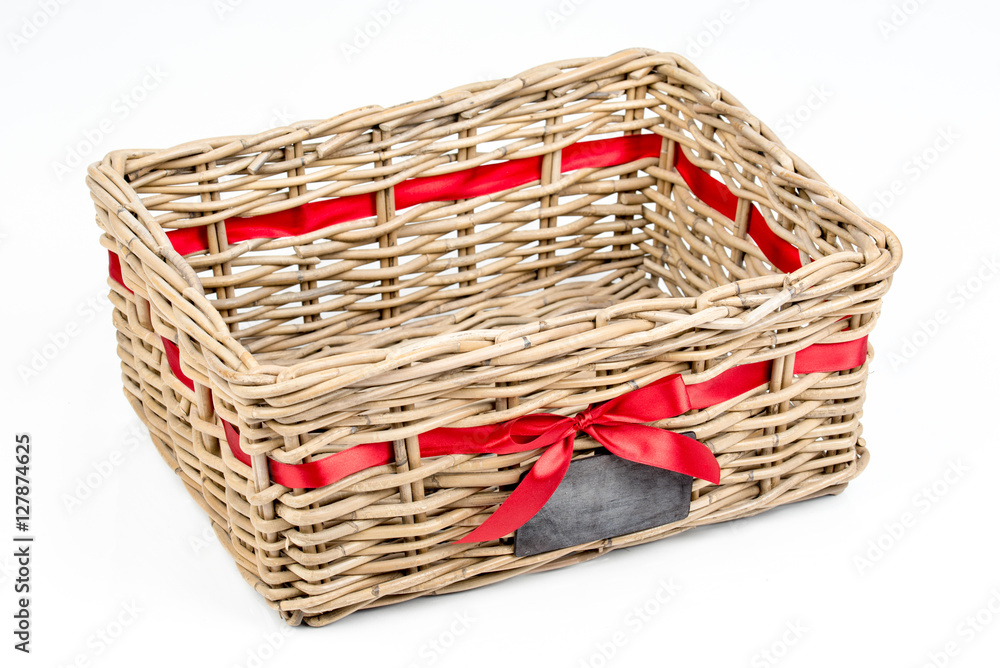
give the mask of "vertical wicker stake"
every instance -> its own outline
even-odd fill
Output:
[[[645,209],[651,235],[653,239],[655,248],[660,249],[658,256],[645,259],[644,265],[648,273],[658,278],[657,284],[664,293],[673,296],[681,296],[685,293],[680,286],[683,281],[676,262],[670,262],[672,251],[670,246],[673,233],[670,228],[672,223],[679,226],[684,224],[674,210],[683,206],[676,196],[673,181],[666,177],[669,173],[673,178],[681,178],[674,166],[677,151],[681,151],[682,147],[671,138],[662,137],[658,165],[650,171],[657,176],[656,189],[649,191],[648,196],[657,203],[653,210]],[[674,112],[667,110],[660,110],[661,116],[677,118],[674,123],[680,125],[681,121]]]
[[[195,382],[195,395],[197,412],[199,419],[207,423],[213,420],[215,412],[210,389],[201,383]],[[220,456],[219,445],[218,439],[207,433],[203,435],[197,435],[196,448],[199,443],[206,449],[206,451],[214,456]]]
[[[228,249],[228,244],[224,221],[207,224],[205,228],[208,244],[208,254],[216,255]],[[230,261],[212,264],[212,272],[215,277],[231,275],[232,271]],[[232,299],[235,293],[232,286],[221,286],[214,289],[217,299]],[[218,191],[213,190],[209,192],[202,192],[200,197],[202,202],[212,202],[221,200]],[[216,167],[213,161],[206,164],[200,164],[195,167],[195,172],[204,172]],[[231,311],[224,309],[220,309],[220,314],[224,319],[231,315]],[[208,184],[218,184],[218,179],[213,179],[206,182]],[[234,325],[230,324],[230,331],[234,331]]]
[[[401,473],[420,467],[421,457],[417,438],[413,437],[393,442],[397,471]],[[395,216],[394,188],[392,186],[375,191],[377,225],[384,225]],[[405,504],[424,500],[423,480],[419,479],[413,483],[401,485],[399,489],[401,501]],[[399,283],[390,270],[381,281],[381,300],[390,302],[399,298],[399,293],[392,289]],[[379,248],[390,248],[396,245],[396,232],[388,232],[378,239]],[[399,306],[388,306],[380,310],[381,320],[391,320],[399,315]],[[380,268],[384,270],[394,269],[397,265],[397,257],[393,256],[380,259]],[[426,514],[419,513],[414,515],[407,515],[402,518],[404,523],[410,524],[426,522]],[[372,130],[372,144],[379,144],[389,136],[389,131]],[[391,159],[384,159],[380,154],[374,162],[375,167],[383,167],[391,164]],[[410,406],[391,406],[390,411],[394,413],[405,413]],[[406,419],[402,416],[396,426],[401,428],[406,426]],[[413,556],[418,553],[414,550],[407,550],[406,555]],[[414,538],[406,537],[404,542],[412,542]],[[408,572],[416,572],[418,568],[409,568]]]
[[[712,277],[710,273],[713,269],[712,258],[708,256],[704,256],[704,262],[708,268],[708,272],[702,272],[703,277],[710,285],[712,282]],[[692,373],[701,373],[705,371],[707,367],[705,360],[697,360],[692,363]],[[703,242],[708,246],[712,245],[710,240],[703,234],[697,234],[693,228],[690,232],[692,236]],[[711,140],[715,135],[715,128],[708,127],[703,129],[706,135],[706,139]],[[694,351],[702,351],[707,348],[704,346],[694,346]],[[723,215],[717,211],[712,214],[713,218]],[[692,246],[692,252],[697,255],[697,251]],[[692,271],[695,271],[694,267],[690,267]]]
[[[304,154],[304,148],[302,142],[298,142],[284,148],[283,155],[286,162],[291,161],[294,166],[286,172],[290,180],[305,175],[305,169],[302,165]],[[286,450],[291,450],[301,445],[303,440],[301,436],[284,435],[284,442]],[[306,193],[306,186],[294,184],[288,187],[288,198],[296,198]],[[323,553],[326,549],[325,545],[310,545],[301,547],[303,552],[311,554]],[[316,281],[304,281],[299,284],[299,292],[306,293],[316,288]],[[322,525],[305,525],[297,528],[304,534],[309,534],[322,530]],[[300,303],[304,310],[318,303],[316,299],[303,298]],[[302,317],[303,325],[307,326],[316,319],[312,313],[303,313]],[[291,493],[297,497],[309,491],[304,489],[295,489]],[[298,267],[301,272],[307,270],[311,265],[299,263]],[[314,460],[313,455],[307,455],[303,461],[310,462]],[[314,503],[307,508],[314,509],[320,506]]]
[[[278,559],[279,553],[270,549],[262,543],[274,544],[277,540],[277,536],[272,533],[263,534],[255,528],[255,550],[258,554],[263,553],[267,558],[258,558],[258,575],[268,586],[273,586],[273,580],[269,575],[279,571],[268,563]],[[252,479],[248,482],[252,493],[258,494],[268,488],[270,484],[267,455],[251,455]],[[263,520],[268,521],[275,519],[276,515],[274,511],[273,502],[269,501],[259,507],[260,516]],[[243,443],[246,439],[245,430],[241,430],[240,438],[241,442],[241,447],[245,447]]]
[[[627,228],[620,232],[616,230],[611,233],[614,238],[618,242],[620,237],[627,237],[631,235],[637,225],[641,225],[641,221],[633,215],[617,215],[614,220],[623,224]],[[641,194],[637,191],[628,192],[620,190],[616,198],[616,203],[624,207],[632,204],[636,201],[641,201]],[[633,103],[639,100],[645,100],[647,96],[646,86],[632,86],[627,90],[626,97],[628,102]],[[623,118],[625,126],[645,116],[645,107],[637,109],[628,106],[623,113]],[[612,244],[613,259],[632,247],[631,242]],[[623,181],[636,178],[639,172],[634,171],[619,176],[618,180]],[[628,79],[639,79],[649,69],[644,69],[631,72]],[[613,374],[609,371],[598,369],[595,373],[598,378],[606,377]],[[626,130],[624,135],[629,136],[641,134],[641,129]],[[605,384],[596,386],[599,391],[607,390],[609,386]]]
[[[293,160],[300,164],[287,171],[289,178],[295,178],[304,176],[306,172],[305,167],[301,165],[304,161],[304,148],[302,142],[298,142],[284,149],[285,161]],[[305,194],[307,189],[305,185],[290,185],[289,190],[289,197],[293,198]],[[302,281],[299,286],[300,292],[307,293],[316,289],[317,285],[316,281]],[[307,309],[318,304],[318,298],[306,298],[301,301],[302,308]],[[316,320],[317,316],[311,313],[303,313],[302,320],[307,325]],[[310,268],[312,264],[301,264],[297,266],[301,272]]]
[[[562,166],[562,151],[547,152],[543,156],[540,174],[542,186],[547,186],[561,178]],[[553,116],[545,120],[546,131],[543,137],[543,145],[550,145],[559,141],[561,134],[557,132],[549,132],[547,128],[562,123],[562,116]],[[558,216],[544,216],[539,219],[539,230],[546,230],[559,226]],[[556,194],[541,197],[539,203],[540,209],[544,209],[558,206],[560,197]],[[539,278],[547,278],[558,272],[558,266],[546,266],[539,269],[537,273]],[[544,262],[555,258],[555,252],[539,252],[538,260]],[[517,406],[518,398],[504,399],[504,408]],[[539,247],[557,243],[557,239],[539,241]],[[553,100],[558,96],[551,90],[546,93],[546,100]]]
[[[873,316],[871,313],[853,314],[849,320],[849,329],[855,330],[865,326],[870,321]],[[846,462],[841,462],[825,468],[825,472],[832,473],[838,472],[844,470],[849,464]],[[850,449],[839,449],[827,454],[838,458],[847,454]],[[842,422],[846,420],[847,415],[831,417],[831,422]],[[836,375],[848,375],[857,371],[857,368],[847,371],[837,372]],[[858,285],[856,290],[860,291],[869,288],[869,284]],[[837,403],[848,403],[851,399],[845,399],[834,402]]]
[[[280,568],[271,565],[278,559],[280,553],[264,544],[274,545],[278,539],[277,535],[271,532],[264,534],[255,528],[256,553],[262,553],[267,557],[258,559],[258,576],[267,584],[273,587],[274,581],[269,575],[273,573],[280,572]],[[257,495],[270,486],[270,481],[267,455],[263,454],[251,455],[252,479],[248,481],[251,491]],[[268,521],[275,519],[276,515],[272,501],[266,501],[260,508],[260,515],[263,520]],[[293,621],[295,614],[302,615],[301,611],[290,612],[282,611],[282,616],[288,621]],[[246,448],[245,428],[240,433],[241,447]]]
[[[211,255],[218,255],[229,249],[224,221],[206,224],[207,252]],[[195,393],[199,418],[207,422],[212,421],[215,416],[213,397],[209,388],[195,381]],[[202,434],[200,430],[193,430],[193,448],[202,448],[216,456],[220,455],[221,444],[218,439],[208,433]],[[231,263],[226,261],[213,264],[211,268],[213,277],[232,275]],[[235,289],[230,286],[220,286],[215,289],[216,298],[229,300],[235,296]],[[231,543],[235,546],[236,538],[230,528],[235,520],[232,516],[232,507],[227,502],[226,529]],[[220,194],[214,189],[200,194],[200,201],[205,202],[216,202],[221,200]],[[214,169],[216,165],[214,160],[194,166],[196,174]],[[228,309],[219,309],[220,316],[225,320],[235,313]],[[200,182],[210,185],[219,183],[217,179],[209,179]],[[230,332],[235,331],[237,327],[234,323],[229,323]]]
[[[540,182],[542,186],[550,185],[558,180],[561,176],[562,166],[561,151],[557,150],[543,155],[540,173]],[[550,145],[558,142],[561,135],[557,132],[548,132],[547,128],[559,124],[562,116],[556,116],[545,119],[546,132],[543,136],[543,145]],[[541,252],[542,247],[556,244],[556,239],[549,240],[540,238],[538,259],[541,263],[552,260],[556,257],[555,252],[549,251]],[[499,397],[495,404],[497,410],[505,410],[516,407],[519,402],[519,397]],[[554,194],[541,197],[539,203],[540,210],[559,206],[559,194]],[[544,216],[539,218],[539,230],[547,230],[558,226],[558,216]],[[543,266],[538,269],[537,274],[539,280],[551,277],[558,272],[558,266]],[[546,93],[546,100],[555,99],[556,95],[552,90]],[[508,387],[508,383],[499,383],[500,387]]]
[[[463,147],[458,150],[458,161],[463,162],[474,159],[478,154],[477,146],[473,145],[468,147]],[[458,248],[458,253],[459,257],[475,256],[476,250],[475,245]],[[457,236],[460,238],[467,236],[474,235],[476,230],[472,228],[465,227],[457,230]],[[459,132],[459,137],[463,139],[475,137],[477,133],[476,127]],[[464,280],[459,283],[460,288],[467,288],[476,284],[478,280],[474,278],[470,280]],[[474,272],[477,264],[473,263],[469,265],[460,267],[458,271],[463,271]],[[474,215],[474,211],[469,213]]]
[[[839,463],[826,466],[823,470],[824,474],[832,474],[846,467],[848,463]],[[847,453],[847,450],[839,449],[825,452],[827,457],[838,458]],[[861,323],[861,319],[859,315],[854,315],[849,320],[849,329],[856,329]],[[847,415],[834,415],[829,418],[830,424],[839,424],[845,422]],[[848,403],[851,399],[834,399],[831,403],[838,404],[843,404]],[[846,371],[838,372],[831,374],[838,376],[852,374],[856,369]],[[836,435],[831,434],[828,438],[834,438]],[[860,286],[862,289],[868,286]]]
[[[662,137],[661,148],[657,168],[659,173],[665,174],[674,168],[676,156],[675,152],[681,149],[673,139]],[[658,178],[656,182],[656,192],[661,194],[664,199],[673,200],[673,183],[663,178]],[[660,260],[663,266],[669,268],[670,272],[675,273],[677,269],[668,262],[669,248],[665,241],[655,241],[654,246],[660,249],[663,255]],[[670,214],[667,207],[658,201],[653,211],[659,216],[665,218]],[[675,288],[661,277],[660,284],[665,286],[668,293],[674,294]],[[696,500],[702,495],[702,488],[692,488],[691,499]],[[697,371],[700,362],[694,362],[692,366],[692,371]],[[665,229],[659,232],[665,237],[669,234]],[[700,366],[704,368],[704,362]]]
[[[153,327],[151,317],[151,307],[149,301],[139,295],[134,295],[134,300],[136,312],[136,317],[140,326],[148,332],[153,332]]]
[[[561,177],[561,151],[546,152],[542,157],[541,176],[541,185],[546,186],[550,185]],[[558,218],[554,216],[546,216],[539,219],[539,226],[542,231],[558,226]],[[546,195],[541,198],[539,203],[541,209],[557,206],[559,199],[558,195]],[[538,278],[547,278],[553,275],[558,270],[553,266],[543,266],[537,272]],[[546,131],[543,137],[543,145],[551,145],[558,141],[560,134]],[[538,258],[540,262],[545,262],[555,257],[555,253],[550,251],[539,252]],[[561,122],[561,116],[546,118],[545,123],[546,129]],[[545,246],[556,243],[554,241],[540,240],[538,245],[540,250]],[[550,91],[546,95],[546,100],[551,100],[556,97],[554,92]]]
[[[854,330],[865,324],[870,317],[870,314],[861,314],[857,315],[852,315],[848,322],[849,329]],[[824,234],[824,240],[833,247],[838,247],[838,239],[832,230],[827,229]],[[846,463],[839,463],[824,467],[824,474],[832,474],[842,470],[849,465]],[[847,453],[848,450],[837,449],[839,450],[829,451],[825,455],[837,458]],[[844,422],[847,418],[846,414],[841,416],[832,416],[830,419],[831,424],[836,424]],[[837,399],[832,401],[835,404],[842,404],[851,401],[851,399]],[[836,372],[836,375],[848,375],[856,371],[856,368],[848,371]],[[863,290],[870,286],[867,284],[856,286],[856,290]],[[831,434],[831,438],[837,436]]]
[[[692,363],[692,373],[701,373],[705,371],[707,367],[705,360],[697,360]],[[705,235],[698,235],[692,228],[691,234],[708,245],[712,245]],[[711,272],[712,261],[712,257],[706,255],[703,260]],[[694,346],[694,350],[699,351],[706,350],[706,346]],[[711,276],[707,273],[703,273],[704,278],[711,283]],[[711,215],[714,217],[721,216],[721,213],[715,212]],[[709,129],[708,133],[710,137],[714,134],[714,130]],[[697,252],[693,246],[692,251],[697,257]]]
[[[621,232],[613,231],[613,236],[618,237],[629,236],[633,233],[637,218],[632,215],[620,215],[615,217],[617,222],[632,224],[630,228]],[[640,200],[640,193],[636,191],[628,192],[620,190],[617,197],[617,203],[622,206],[626,206]],[[646,86],[635,86],[628,89],[626,99],[632,103],[641,100],[645,100],[647,96]],[[624,110],[624,123],[627,125],[637,120],[641,120],[645,115],[645,107],[637,109],[630,107]],[[633,246],[628,242],[623,244],[617,243],[612,247],[614,253],[619,253],[628,250]],[[636,178],[639,172],[630,172],[620,176],[617,180],[622,181]],[[641,134],[641,128],[625,131],[625,136],[632,136]],[[630,73],[629,78],[636,78],[642,71]]]
[[[206,225],[206,234],[209,254],[216,255],[228,248],[224,223],[220,222]],[[195,381],[196,400],[199,418],[207,422],[214,418],[214,410],[210,389]],[[200,440],[193,439],[195,448],[202,447],[214,455],[219,455],[219,441],[214,437],[206,433]],[[231,276],[231,264],[227,262],[213,264],[212,269],[213,276]],[[228,299],[234,296],[234,289],[230,286],[221,286],[214,289],[217,299]],[[202,202],[214,202],[220,200],[220,194],[213,189],[208,192],[201,192],[200,198]],[[215,168],[215,161],[195,165],[195,173],[202,173]],[[231,315],[231,311],[220,309],[220,314],[224,319]],[[203,181],[207,185],[218,184],[217,178]],[[201,436],[200,430],[193,430],[194,436]],[[234,328],[230,324],[230,332]]]
[[[729,280],[724,268],[723,258],[728,254],[722,244],[713,240],[713,236],[706,230],[700,233],[692,229],[691,233],[693,237],[712,250],[704,256],[705,271],[701,272],[704,280],[710,285],[724,285]],[[711,142],[721,142],[714,127],[709,126],[703,129],[707,140]],[[716,208],[712,214],[712,226],[724,224],[723,220],[729,220],[721,213]]]
[[[658,193],[666,200],[672,199],[672,191],[673,183],[662,177],[673,168],[675,157],[675,151],[679,150],[674,140],[666,137],[662,137],[660,153],[657,165],[657,173],[661,175],[656,179],[654,192]],[[664,267],[668,267],[669,248],[666,242],[666,238],[669,233],[665,230],[655,230],[657,226],[649,221],[645,221],[645,225],[653,227],[659,238],[654,238],[652,246],[660,251],[661,256],[657,261]],[[667,218],[669,214],[668,208],[661,201],[656,201],[653,211],[659,218]],[[667,281],[663,280],[661,274],[654,274],[657,278],[658,287],[665,288],[668,294],[673,294],[672,286]]]
[[[136,292],[120,291],[125,303],[125,314],[130,326],[129,338],[130,342],[131,362],[135,371],[135,379],[143,395],[154,397],[163,405],[167,405],[167,398],[163,395],[170,390],[166,387],[159,387],[149,380],[159,378],[162,366],[166,365],[165,355],[147,341],[155,339],[147,300]],[[141,418],[151,431],[165,429],[165,425],[156,427],[161,421],[144,401]],[[178,471],[176,447],[172,439],[163,437],[164,449],[160,452],[170,458],[170,465]],[[116,252],[122,268],[123,278],[129,271],[129,265],[125,259],[130,251],[119,243]],[[141,316],[143,310],[147,311],[149,324],[145,325]],[[152,368],[147,363],[148,358],[161,368]],[[139,285],[132,281],[122,278],[139,289]],[[137,328],[133,323],[140,324]]]
[[[746,241],[749,228],[750,217],[753,204],[746,198],[740,198],[737,203],[734,223],[736,231],[735,236],[741,240]],[[732,260],[736,267],[742,267],[744,259],[744,252],[738,248],[734,248],[732,254]]]
[[[795,381],[793,376],[795,353],[774,359],[773,361],[768,391],[773,394],[789,386]],[[778,483],[771,477],[766,475],[766,469],[771,468],[773,463],[767,462],[761,466],[765,470],[761,475],[760,487],[762,495],[770,490]],[[788,411],[790,402],[786,400],[769,406],[767,411],[769,415],[780,415]],[[782,433],[788,428],[784,422],[774,427],[768,427],[764,428],[764,434],[770,436]],[[761,450],[761,455],[768,457],[780,452],[784,447],[781,446],[769,446]]]
[[[286,450],[291,450],[301,445],[303,440],[301,436],[293,435],[288,435],[283,437]],[[299,547],[303,552],[309,554],[318,554],[326,551],[325,543],[317,545],[307,545]],[[311,534],[322,530],[322,524],[317,524],[313,525],[306,525],[297,527],[300,532],[304,534]],[[302,489],[296,489],[292,490],[292,495],[299,496],[308,492],[308,490]],[[305,457],[303,461],[309,462],[315,460],[312,455]],[[315,509],[319,507],[317,503],[308,504],[308,508]],[[324,579],[314,584],[318,584],[331,581],[328,579]]]

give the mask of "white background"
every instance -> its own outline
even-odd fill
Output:
[[[397,14],[350,59],[343,49],[388,2],[137,2],[90,0],[47,5],[37,0],[5,0],[0,18],[3,96],[2,216],[0,220],[4,365],[0,468],[0,634],[4,666],[143,665],[612,666],[685,665],[734,666],[995,666],[1000,649],[1000,544],[998,540],[997,329],[997,133],[998,5],[986,2],[877,0],[815,4],[781,0],[679,2],[400,2]],[[551,60],[610,53],[634,45],[683,53],[774,129],[830,183],[899,233],[906,253],[872,340],[877,350],[863,422],[872,457],[870,467],[845,493],[611,554],[593,562],[465,593],[359,613],[325,629],[287,628],[244,581],[208,529],[209,522],[156,453],[123,397],[106,292],[106,259],[83,178],[86,164],[119,147],[163,147],[206,136],[245,133],[375,103],[389,106],[472,81],[502,77]],[[13,434],[33,437],[33,653],[13,651]],[[54,340],[65,344],[28,378],[32,356]],[[109,473],[81,501],[80,481],[111,462]]]

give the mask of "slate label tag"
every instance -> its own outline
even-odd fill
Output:
[[[528,556],[657,527],[683,519],[689,515],[693,477],[637,463],[607,453],[572,462],[562,482],[545,506],[515,533],[515,557]]]

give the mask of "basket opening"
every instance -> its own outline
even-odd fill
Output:
[[[668,140],[650,132],[574,143],[558,154],[488,161],[479,166],[409,181],[391,191],[328,198],[258,216],[169,232],[179,251],[186,253],[234,334],[260,359],[283,365],[316,358],[334,349],[343,351],[390,346],[420,338],[461,331],[513,327],[579,311],[607,308],[627,298],[692,297],[734,279],[776,271],[765,261],[719,243],[706,229],[722,227],[730,239],[739,232],[739,223],[698,198],[698,187],[676,170],[658,170]],[[352,164],[369,170],[380,165],[349,154],[336,165],[316,169],[294,183]],[[555,159],[577,169],[527,182]],[[208,247],[237,246],[237,256],[224,263]],[[511,145],[509,141],[480,143],[481,154]],[[441,200],[456,195],[456,189],[473,195],[466,200]],[[304,193],[293,184],[287,190],[294,197]]]

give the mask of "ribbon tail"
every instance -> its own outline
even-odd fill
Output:
[[[516,530],[535,516],[548,501],[562,480],[568,468],[572,455],[573,435],[566,437],[560,444],[549,447],[535,463],[525,477],[509,496],[489,518],[473,531],[456,542],[461,543],[483,542],[498,539]]]
[[[709,448],[697,440],[675,432],[638,424],[620,424],[612,426],[591,425],[586,432],[615,455],[635,462],[681,473],[716,484],[720,483],[721,471],[718,462]]]

